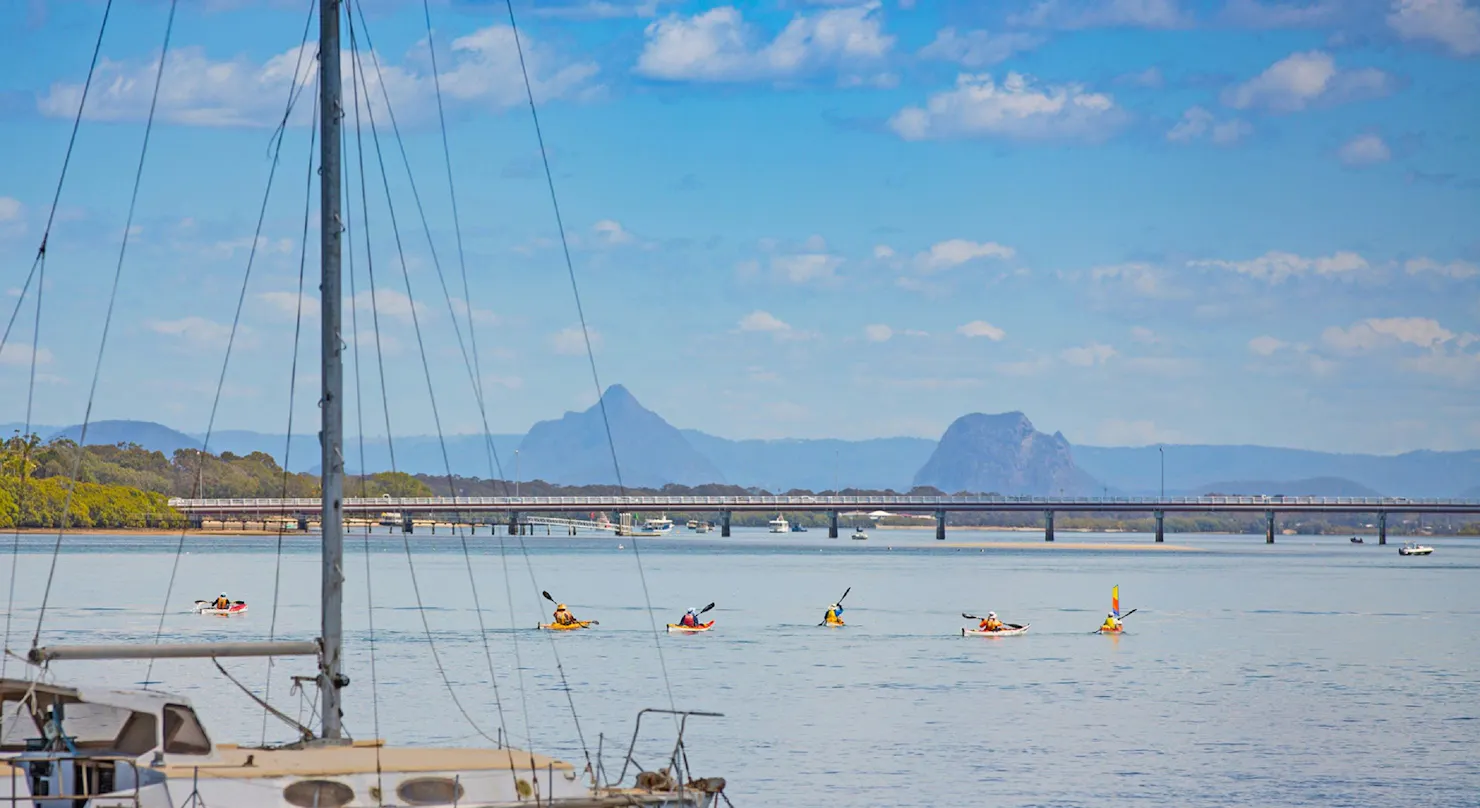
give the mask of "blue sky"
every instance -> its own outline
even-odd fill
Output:
[[[672,423],[730,437],[936,436],[961,413],[1024,410],[1038,427],[1086,444],[1252,443],[1371,452],[1480,447],[1480,147],[1480,7],[1474,0],[850,2],[787,0],[729,5],[661,0],[516,3],[603,383],[621,382]],[[291,87],[307,3],[182,2],[94,417],[152,419],[190,431],[204,428],[269,166],[272,132]],[[502,2],[439,2],[431,8],[491,428],[508,433],[595,400]],[[116,4],[48,252],[35,421],[70,423],[82,416],[168,6],[154,0]],[[0,281],[7,317],[40,241],[102,4],[36,1],[0,9]],[[310,126],[306,103],[289,126],[217,426],[281,432],[286,419]],[[460,318],[462,298],[421,4],[373,0],[368,27]],[[386,128],[393,200],[445,430],[476,432],[479,417],[430,252]],[[370,171],[371,220],[393,432],[431,433],[431,411],[380,179]],[[32,325],[29,300],[0,359],[0,421],[22,418]],[[300,431],[316,419],[317,297],[309,298],[296,408]],[[366,432],[385,431],[374,376],[366,365]],[[356,238],[358,284],[365,288],[364,241]],[[316,211],[307,259],[315,266]]]

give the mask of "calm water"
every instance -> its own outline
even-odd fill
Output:
[[[659,623],[677,619],[684,607],[717,601],[718,630],[693,637],[652,637],[630,540],[526,538],[537,588],[516,545],[510,543],[511,621],[498,545],[485,534],[469,541],[508,733],[520,744],[579,760],[581,747],[553,662],[558,651],[592,755],[602,734],[606,766],[618,768],[638,708],[668,706],[658,649],[679,706],[725,713],[689,724],[690,759],[697,773],[727,776],[736,805],[1349,806],[1480,806],[1480,543],[1438,539],[1432,558],[1400,559],[1394,545],[1352,547],[1341,537],[1283,537],[1271,548],[1258,537],[1169,537],[1206,553],[1042,550],[1037,535],[952,532],[953,541],[1018,541],[1022,549],[952,550],[937,546],[929,532],[875,531],[866,545],[814,531],[782,540],[738,531],[735,538],[643,540],[643,563]],[[380,734],[395,742],[482,743],[455,706],[431,656],[399,537],[383,533],[370,539]],[[176,538],[68,538],[43,633],[43,644],[149,640],[158,621]],[[269,633],[276,554],[273,538],[188,540],[165,624],[164,641],[262,639]],[[496,737],[500,725],[460,545],[442,533],[417,537],[414,560],[431,634],[451,685],[474,722]],[[152,678],[193,699],[218,740],[261,740],[262,712],[202,660],[157,663]],[[373,736],[364,551],[354,536],[347,568],[348,729],[359,737]],[[282,557],[277,636],[308,639],[316,634],[319,572],[314,538],[289,538]],[[50,556],[50,538],[23,539],[10,646],[27,647]],[[960,612],[990,610],[1033,627],[1027,637],[995,639],[959,637]],[[601,628],[557,637],[527,629],[550,613],[536,590],[547,589]],[[61,680],[134,683],[144,679],[144,663],[58,663]],[[272,700],[291,715],[308,714],[287,677],[314,672],[311,661],[287,659],[275,666]],[[191,601],[222,590],[251,603],[250,615],[229,621],[186,614]],[[1118,639],[1092,635],[1118,582],[1132,633]],[[671,743],[673,724],[653,721],[636,757],[655,768]],[[824,607],[849,587],[846,630],[816,628]],[[267,669],[261,660],[236,660],[226,667],[260,692]],[[1147,538],[1060,533],[1060,541],[1143,542]],[[523,693],[514,667],[516,648],[523,665]],[[268,739],[290,737],[274,720]]]

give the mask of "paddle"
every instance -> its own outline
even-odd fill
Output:
[[[840,597],[836,603],[840,607],[843,601],[851,591],[851,586],[846,589],[845,590],[844,594]],[[819,626],[823,626],[827,625],[827,621],[825,620],[818,624]]]
[[[541,593],[543,597],[553,603],[560,604],[546,591],[542,591]],[[599,621],[593,620],[587,621],[578,621],[576,622],[586,623],[592,625],[599,625]]]
[[[1117,619],[1121,621],[1135,613],[1139,609],[1137,608],[1129,611],[1124,614]],[[1097,634],[1102,633],[1100,629],[1095,630],[1097,631],[1090,633]]]

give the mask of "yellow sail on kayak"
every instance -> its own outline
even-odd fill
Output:
[[[1112,589],[1112,612],[1118,619],[1120,615],[1119,600],[1119,589],[1117,584]]]

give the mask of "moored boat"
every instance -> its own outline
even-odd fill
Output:
[[[1434,551],[1432,547],[1411,542],[1405,542],[1398,550],[1399,554],[1403,556],[1422,556],[1432,554]]]
[[[771,533],[790,533],[790,527],[789,522],[780,514],[768,523]]]

